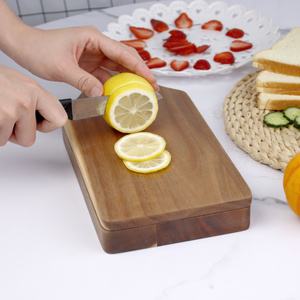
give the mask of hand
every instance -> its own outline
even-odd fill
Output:
[[[24,146],[30,146],[35,142],[36,136],[36,130],[44,132],[50,132],[64,125],[67,120],[67,116],[62,106],[56,98],[45,90],[33,79],[21,73],[7,67],[0,66],[0,146],[4,145],[9,141]],[[38,124],[36,123],[35,112],[37,109],[45,117],[44,121]]]
[[[130,71],[139,75],[147,79],[153,86],[156,91],[158,88],[155,78],[139,55],[136,50],[121,43],[111,39],[102,34],[94,26],[85,26],[54,30],[42,30],[35,28],[28,27],[24,35],[24,29],[19,41],[22,49],[14,52],[13,59],[33,73],[38,76],[45,79],[69,83],[89,96],[97,96],[103,94],[103,88],[102,84],[112,75],[105,68],[110,70],[119,72]]]

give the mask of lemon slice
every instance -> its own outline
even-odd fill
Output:
[[[166,145],[166,141],[159,135],[147,132],[140,132],[126,135],[120,139],[115,143],[114,149],[118,156],[124,160],[129,161],[139,162],[152,159],[160,155],[164,150]]]
[[[150,83],[144,78],[138,75],[132,73],[124,72],[125,73],[120,73],[108,79],[104,84],[104,94],[107,95],[111,95],[116,89],[129,83],[138,83],[143,84],[147,86],[152,89],[152,87]]]
[[[132,162],[123,160],[124,163],[127,168],[132,171],[140,173],[150,173],[158,171],[163,169],[167,167],[171,161],[171,157],[170,153],[166,150],[164,150],[161,155],[155,158],[146,161],[140,162]]]
[[[105,113],[103,116],[106,122],[111,126],[117,130],[124,133],[132,133],[142,131],[152,124],[157,115],[158,109],[158,102],[155,94],[153,88],[141,83],[136,82],[126,84],[117,88],[111,93],[106,105]]]

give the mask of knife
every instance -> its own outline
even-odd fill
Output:
[[[105,113],[105,109],[109,95],[107,96],[100,96],[88,98],[80,98],[73,100],[71,98],[61,99],[59,100],[63,107],[67,113],[69,120],[77,120],[89,118],[102,115]],[[36,119],[38,123],[44,120],[44,117],[36,110]],[[155,92],[157,99],[159,100],[163,98],[158,92]]]

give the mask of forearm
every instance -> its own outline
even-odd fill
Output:
[[[12,10],[4,0],[0,0],[0,50],[2,51],[13,59],[16,59],[17,55],[22,49],[24,41],[24,37],[27,36],[30,31],[34,29],[24,23]]]

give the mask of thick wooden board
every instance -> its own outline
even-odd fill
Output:
[[[157,120],[146,130],[160,135],[167,141],[167,149],[172,155],[171,164],[164,170],[150,174],[140,174],[129,171],[114,151],[114,143],[124,135],[109,127],[102,117],[98,117],[79,121],[69,121],[63,130],[65,143],[84,195],[101,243],[105,251],[113,253],[148,247],[243,230],[248,228],[250,211],[251,191],[186,93],[178,90],[161,87],[160,92],[165,98],[159,102],[159,109]]]

